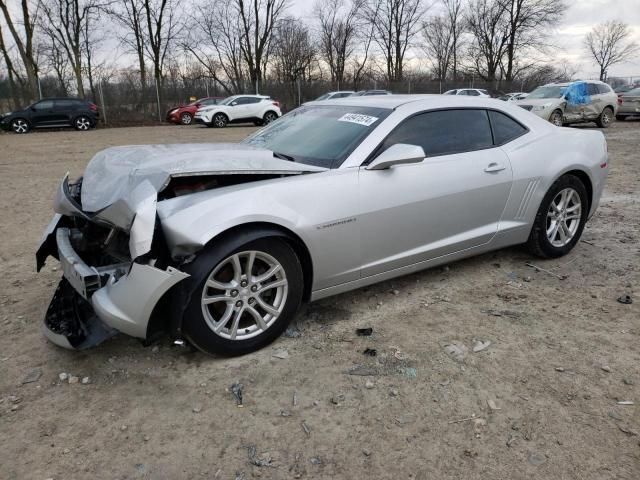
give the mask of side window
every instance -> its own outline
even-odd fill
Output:
[[[217,102],[213,99],[206,99],[199,103],[202,105],[213,105]]]
[[[34,105],[34,108],[39,111],[45,110],[49,110],[53,108],[53,101],[51,100],[43,100]]]
[[[397,127],[385,140],[382,147],[383,151],[396,143],[404,143],[422,146],[427,156],[436,156],[488,148],[494,146],[488,116],[486,110],[463,109],[461,110],[445,110],[422,113],[408,119]]]
[[[260,102],[264,99],[257,97],[245,97],[246,102],[244,103],[249,104],[255,104]]]
[[[466,90],[466,95],[471,96],[478,96],[480,95],[478,91],[474,90]]]
[[[598,90],[600,94],[607,94],[612,92],[611,87],[605,84],[597,84]]]
[[[497,145],[502,145],[511,141],[526,133],[527,129],[510,117],[500,112],[494,111],[489,111],[489,116],[493,130],[494,142]]]
[[[69,110],[74,108],[77,107],[77,102],[76,102],[72,100],[60,99],[62,100],[56,100],[55,103],[55,107],[58,109]]]
[[[232,103],[235,103],[237,106],[246,104],[247,102],[247,97],[238,97],[240,98],[236,98]]]
[[[589,83],[587,85],[587,91],[588,95],[599,95],[600,93],[597,84]]]

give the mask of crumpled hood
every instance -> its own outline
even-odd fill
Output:
[[[328,169],[275,158],[272,151],[244,144],[174,144],[170,145],[139,145],[108,148],[96,154],[86,168],[82,182],[80,205],[75,204],[69,193],[68,175],[64,178],[54,201],[54,209],[58,214],[81,216],[90,220],[102,221],[129,232],[129,248],[132,260],[150,251],[155,225],[157,196],[169,183],[172,177],[210,175],[254,174],[277,175],[292,175],[324,171]]]
[[[143,182],[148,181],[156,192],[162,191],[168,184],[171,177],[222,174],[260,173],[271,174],[290,174],[325,171],[326,169],[275,158],[272,151],[244,144],[172,144],[170,145],[143,145],[112,147],[97,153],[88,164],[84,173],[81,197],[82,210],[86,212],[98,212],[119,200],[128,198]]]

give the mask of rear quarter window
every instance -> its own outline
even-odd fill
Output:
[[[489,111],[489,116],[493,132],[494,142],[497,145],[503,145],[523,135],[528,131],[527,128],[522,125],[507,115],[497,111]]]

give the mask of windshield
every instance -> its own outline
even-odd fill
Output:
[[[219,102],[218,105],[228,105],[238,98],[235,96],[229,96],[231,97],[227,97]]]
[[[528,95],[527,99],[538,99],[557,98],[561,98],[566,91],[567,87],[563,86],[543,86],[537,88],[532,92]]]
[[[190,106],[195,106],[199,104],[200,104],[206,100],[207,100],[206,98],[203,98],[196,100],[188,104]]]
[[[319,101],[324,100],[329,98],[331,94],[329,93],[325,93],[327,94],[322,95],[319,97],[315,99],[315,101]]]
[[[298,162],[328,168],[338,168],[347,157],[381,121],[391,113],[390,109],[368,107],[307,105],[297,108],[246,139],[242,143],[272,150],[275,155]]]

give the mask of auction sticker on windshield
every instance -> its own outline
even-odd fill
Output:
[[[340,121],[354,123],[365,126],[370,126],[378,120],[378,117],[375,117],[362,114],[351,113],[347,113],[337,120]]]

